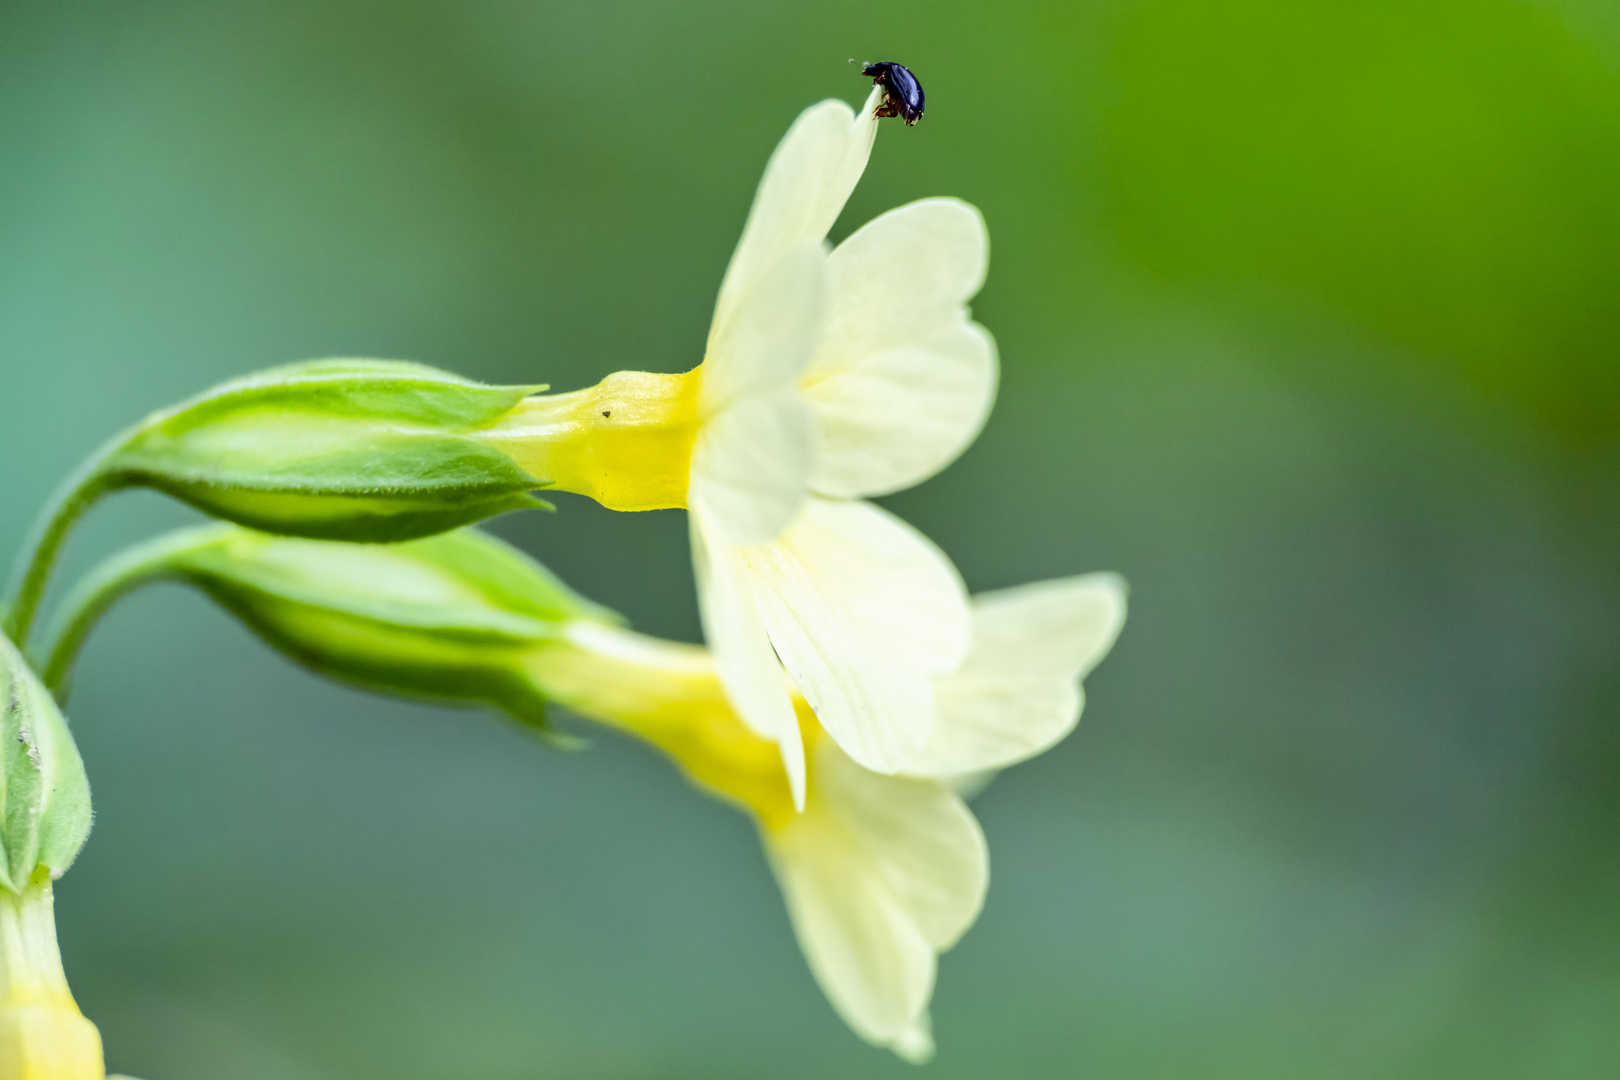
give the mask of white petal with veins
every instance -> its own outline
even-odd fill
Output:
[[[966,303],[981,287],[987,267],[988,237],[979,211],[957,199],[933,198],[909,204],[878,217],[840,244],[829,259],[828,325],[802,383],[814,414],[818,438],[812,489],[830,496],[855,497],[886,493],[914,485],[945,467],[978,435],[993,402],[997,378],[996,349],[989,332],[969,319]]]
[[[741,237],[721,286],[710,341],[726,332],[753,280],[770,269],[789,250],[807,243],[821,245],[865,169],[876,132],[872,109],[877,93],[876,89],[858,115],[843,101],[827,100],[802,112],[774,152],[762,178]]]
[[[958,667],[968,647],[969,621],[965,589],[953,565],[926,537],[890,513],[866,502],[827,500],[812,496],[787,531],[773,543],[740,549],[742,563],[777,654],[823,726],[858,763],[881,772],[894,772],[923,751],[935,728],[932,677]]]
[[[936,678],[937,721],[932,742],[904,768],[908,774],[947,778],[1001,768],[1041,753],[1065,737],[1076,726],[1083,704],[1081,681],[1109,651],[1123,624],[1126,612],[1126,585],[1116,574],[1098,573],[979,594],[973,599],[973,639],[962,668]]]
[[[971,813],[947,787],[937,782],[879,775],[859,767],[825,739],[817,746],[811,795],[804,814],[764,837],[800,943],[816,978],[842,1018],[861,1036],[916,1062],[928,1059],[933,1050],[927,1007],[934,983],[937,953],[951,947],[979,915],[988,881],[988,856],[982,833]]]
[[[808,408],[795,386],[820,332],[824,310],[825,259],[817,244],[792,249],[748,291],[728,333],[712,342],[710,353],[699,371],[699,429],[694,446],[687,499],[689,507],[701,507],[731,543],[758,543],[777,535],[788,523],[805,496],[814,453]]]
[[[746,724],[759,735],[778,744],[797,808],[803,808],[805,796],[805,766],[803,745],[790,693],[744,576],[736,550],[714,534],[703,513],[695,509],[689,514],[691,542],[700,610],[705,636],[729,701]]]

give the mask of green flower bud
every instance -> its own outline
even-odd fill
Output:
[[[62,487],[28,539],[0,612],[0,629],[25,646],[54,562],[74,522],[105,493],[132,486],[152,486],[219,518],[282,535],[367,542],[393,542],[441,533],[509,510],[550,506],[529,493],[552,482],[534,477],[499,448],[474,436],[492,427],[541,386],[495,387],[474,383],[422,365],[388,361],[336,359],[286,366],[228,382],[188,402],[153,415],[103,448]]]
[[[57,705],[9,639],[0,634],[0,849],[0,889],[19,896],[42,869],[50,879],[61,875],[72,862],[87,837],[91,822],[90,793],[81,758]]]
[[[118,485],[147,485],[163,491],[217,517],[280,534],[371,542],[392,542],[446,531],[508,510],[547,505],[528,494],[544,484],[503,453],[468,436],[497,421],[525,397],[545,387],[491,387],[412,363],[342,359],[317,361],[278,368],[233,381],[144,421],[103,460],[100,469]]]
[[[64,627],[56,636],[46,677],[58,686],[92,621],[116,598],[142,582],[159,578],[180,579],[201,589],[281,652],[324,674],[377,691],[465,703],[491,704],[538,730],[546,731],[545,698],[530,681],[522,660],[537,644],[553,639],[576,620],[613,623],[618,617],[578,596],[532,560],[492,537],[470,529],[393,545],[358,545],[273,536],[218,524],[184,531],[136,548],[104,565],[64,605]]]

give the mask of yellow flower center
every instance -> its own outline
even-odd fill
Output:
[[[685,507],[693,445],[698,426],[697,392],[699,377],[695,371],[684,374],[617,372],[587,390],[527,398],[477,438],[505,453],[552,489],[584,495],[617,512]]]

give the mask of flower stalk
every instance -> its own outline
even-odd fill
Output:
[[[108,443],[80,466],[58,489],[39,517],[17,560],[5,602],[0,608],[4,613],[0,629],[19,646],[25,645],[57,559],[73,527],[100,498],[128,484],[128,478],[106,468],[106,464],[121,448],[128,436],[121,436]]]
[[[61,604],[46,636],[40,677],[59,705],[65,706],[71,689],[70,678],[73,665],[86,639],[103,614],[121,598],[146,584],[176,576],[175,557],[195,542],[192,533],[176,533],[127,549],[105,560],[79,581]]]

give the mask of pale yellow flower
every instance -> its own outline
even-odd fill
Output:
[[[0,889],[0,1078],[7,1080],[101,1080],[105,1076],[100,1037],[94,1025],[81,1014],[71,994],[63,972],[55,930],[50,875],[42,869],[19,896]]]
[[[695,782],[753,815],[810,968],[840,1016],[863,1038],[915,1062],[933,1053],[929,1007],[939,954],[953,946],[978,917],[988,882],[988,856],[982,831],[953,785],[960,777],[999,768],[1045,750],[1073,729],[1081,707],[1079,681],[1109,650],[1126,614],[1123,583],[1113,575],[1099,574],[1026,586],[974,598],[972,646],[958,670],[935,678],[940,711],[933,744],[908,765],[909,775],[888,775],[861,767],[826,733],[802,698],[796,701],[796,718],[808,749],[807,796],[800,814],[776,746],[746,725],[730,705],[715,660],[703,649],[660,641],[599,622],[576,620],[562,638],[534,649],[526,663],[538,689],[573,710],[633,733],[667,751]]]
[[[806,767],[798,720],[778,665],[785,666],[827,733],[856,761],[879,772],[895,772],[930,743],[935,722],[933,678],[958,667],[968,643],[966,592],[951,562],[919,532],[864,499],[913,486],[953,461],[981,429],[994,395],[997,368],[994,343],[965,307],[984,280],[989,242],[979,212],[956,199],[925,199],[883,214],[829,252],[825,238],[865,168],[876,129],[872,99],[858,114],[840,101],[823,102],[800,115],[771,158],[720,291],[703,363],[685,376],[621,372],[588,391],[530,399],[484,436],[535,475],[619,510],[687,507],[703,625],[726,694],[750,728],[779,745],[795,800],[802,803]]]

